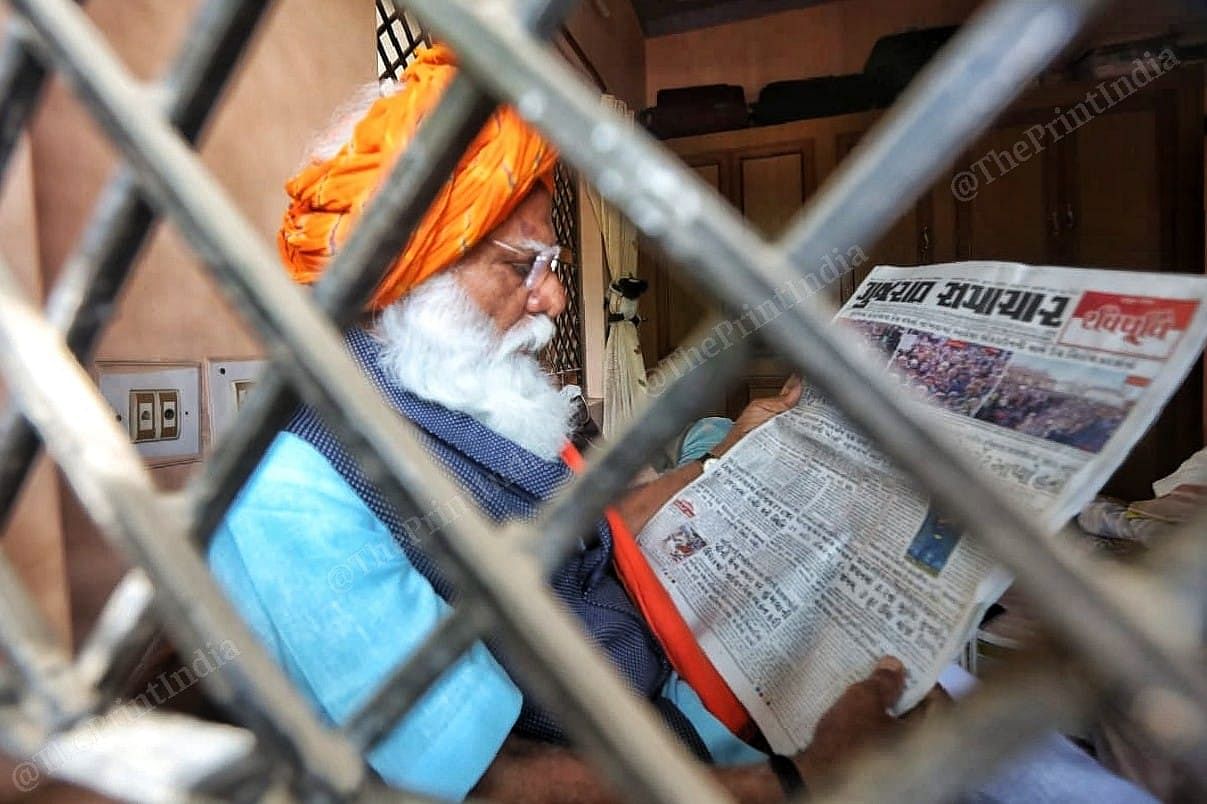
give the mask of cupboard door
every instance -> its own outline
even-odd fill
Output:
[[[1059,263],[1061,224],[1056,208],[1059,177],[1056,149],[1050,147],[1038,152],[1030,145],[1036,136],[1033,126],[1043,123],[1039,119],[1016,122],[993,129],[960,161],[946,190],[956,197],[957,257],[962,260],[992,260],[1015,261],[1038,265]]]
[[[1072,244],[1067,256],[1071,265],[1159,271],[1173,269],[1173,205],[1176,199],[1170,168],[1176,163],[1176,127],[1171,124],[1173,93],[1160,93],[1140,98],[1147,101],[1142,107],[1104,113],[1081,126],[1067,141],[1065,198],[1059,211],[1063,227]]]
[[[816,190],[816,170],[812,140],[782,144],[738,151],[735,155],[738,207],[749,222],[767,238],[772,239],[779,237],[807,199]]]
[[[738,150],[735,154],[735,185],[738,191],[738,204],[745,218],[766,238],[773,240],[780,238],[810,196],[816,191],[817,175],[814,139],[800,139]],[[751,399],[777,392],[790,372],[790,366],[760,339],[755,340],[752,351],[752,358],[733,392],[728,396],[726,415],[736,418]],[[730,315],[741,316],[742,310],[729,310]]]

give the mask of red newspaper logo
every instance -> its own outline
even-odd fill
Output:
[[[1059,340],[1062,344],[1103,351],[1159,359],[1168,358],[1183,333],[1187,329],[1198,306],[1198,301],[1092,292],[1085,292]]]
[[[674,505],[687,517],[692,518],[695,516],[694,508],[691,503],[691,502],[686,499],[681,498],[674,501]]]

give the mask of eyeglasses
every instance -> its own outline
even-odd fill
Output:
[[[561,257],[562,245],[551,245],[539,247],[534,254],[531,249],[525,249],[497,240],[492,240],[493,244],[513,253],[526,256],[525,260],[507,261],[502,261],[513,268],[523,279],[523,284],[526,289],[530,290],[540,285],[549,271],[556,271],[562,263]]]

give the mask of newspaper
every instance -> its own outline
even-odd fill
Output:
[[[896,467],[819,395],[807,387],[798,406],[762,425],[662,508],[639,534],[638,542],[702,647],[778,753],[792,753],[808,744],[817,721],[848,684],[865,676],[877,657],[892,653],[907,665],[907,686],[899,710],[912,708],[960,651],[987,608],[1011,582],[974,538],[965,538]],[[1031,511],[1054,533],[1094,494],[1145,431],[1201,352],[1207,332],[1207,277],[968,262],[915,268],[877,267],[840,311],[835,324],[861,334],[911,404],[938,423],[963,453],[1000,481],[998,487]]]

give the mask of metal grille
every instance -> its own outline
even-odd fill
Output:
[[[553,225],[558,242],[570,250],[573,256],[572,260],[563,263],[557,272],[566,294],[566,310],[555,320],[556,328],[554,337],[542,355],[542,363],[560,384],[582,384],[584,360],[583,355],[583,311],[577,185],[572,169],[563,163],[558,163],[555,169],[552,213]]]
[[[313,800],[353,799],[372,787],[360,758],[480,634],[490,633],[514,659],[524,685],[561,718],[584,755],[635,801],[724,801],[724,794],[629,693],[540,581],[654,450],[682,427],[709,393],[734,381],[745,350],[729,348],[686,374],[665,380],[660,398],[533,522],[497,528],[474,511],[451,521],[434,513],[459,492],[425,455],[411,427],[382,403],[345,353],[338,328],[350,322],[498,99],[516,104],[643,233],[733,309],[771,299],[787,282],[816,277],[830,250],[873,241],[1077,34],[1104,3],[1088,0],[997,0],[970,22],[777,243],[766,242],[656,143],[600,107],[597,95],[536,41],[550,36],[573,4],[556,0],[515,0],[511,16],[470,0],[411,0],[409,7],[458,51],[465,69],[416,137],[425,160],[402,160],[311,297],[295,288],[189,146],[266,4],[236,0],[207,1],[159,94],[147,94],[115,60],[90,22],[70,0],[8,0],[25,25],[11,27],[0,58],[0,161],[9,156],[49,70],[61,71],[129,163],[103,195],[78,252],[63,269],[44,314],[30,307],[7,267],[0,264],[0,368],[13,397],[0,428],[0,488],[6,513],[42,442],[102,530],[136,568],[122,582],[77,657],[62,652],[7,562],[0,558],[0,747],[14,756],[39,757],[55,746],[89,744],[89,750],[64,751],[54,771],[129,799],[161,799],[171,792],[242,798],[266,791]],[[925,422],[907,410],[883,377],[826,325],[832,311],[819,294],[780,314],[761,333],[1009,568],[1046,619],[1059,651],[1036,646],[1025,664],[879,755],[848,769],[830,800],[913,801],[947,799],[1054,721],[1106,705],[1128,712],[1156,746],[1207,778],[1207,677],[1175,606],[1202,608],[1207,567],[1201,517],[1147,567],[1111,571],[1060,549]],[[315,408],[401,514],[445,523],[429,546],[461,593],[461,605],[340,730],[323,726],[244,626],[204,567],[199,550],[299,397]],[[154,213],[174,220],[265,340],[274,361],[238,421],[182,495],[161,495],[82,368]],[[240,654],[201,681],[240,729],[191,724],[189,738],[155,754],[157,781],[135,772],[101,775],[89,761],[99,749],[130,758],[129,732],[107,702],[158,622],[185,654],[230,641]],[[139,734],[177,735],[169,718],[151,713],[139,719]]]
[[[375,0],[376,16],[376,37],[378,60],[378,79],[397,79],[418,50],[431,44],[430,38],[419,23],[404,10],[395,10],[388,0]]]

